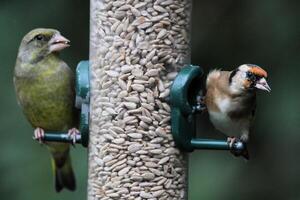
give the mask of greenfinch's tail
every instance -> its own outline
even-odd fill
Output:
[[[67,151],[63,153],[53,153],[52,156],[52,164],[54,172],[55,178],[55,188],[57,192],[59,192],[64,188],[66,188],[72,191],[74,191],[76,189],[76,185],[75,178],[71,164],[71,161],[69,151]]]

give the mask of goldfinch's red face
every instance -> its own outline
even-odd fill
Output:
[[[264,90],[270,92],[271,90],[266,80],[267,76],[267,72],[259,66],[251,64],[244,64],[240,66],[239,66],[237,70],[235,70],[232,74],[231,83],[235,88],[239,88],[243,90],[250,90],[257,89]]]
[[[263,90],[270,92],[271,90],[266,80],[267,76],[267,72],[265,70],[258,66],[249,64],[246,64],[241,66],[240,65],[239,69],[245,72],[244,80],[244,84],[243,85],[245,89],[253,89],[255,88]]]

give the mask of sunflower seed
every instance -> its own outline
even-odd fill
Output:
[[[158,75],[160,70],[158,69],[152,69],[148,70],[145,74],[147,76],[157,76]]]
[[[130,137],[136,139],[141,139],[143,137],[142,134],[138,133],[131,133],[127,135]]]
[[[166,9],[158,5],[154,5],[153,8],[158,11],[164,13],[168,12],[167,11]]]
[[[125,102],[123,103],[127,109],[135,109],[137,106],[137,104],[133,102]]]
[[[145,88],[144,85],[138,84],[132,84],[131,87],[132,89],[139,92],[143,92]]]
[[[131,153],[133,153],[141,149],[143,145],[138,143],[134,143],[128,146],[128,151]]]
[[[147,199],[153,198],[153,195],[150,193],[146,193],[148,192],[141,191],[140,196],[141,197]]]
[[[129,170],[132,168],[129,166],[124,168],[118,172],[118,176],[122,176],[129,172]]]
[[[157,190],[159,191],[152,192],[153,197],[159,197],[166,191],[162,190]]]
[[[170,158],[169,157],[165,157],[161,159],[158,163],[159,164],[163,164],[167,162]]]

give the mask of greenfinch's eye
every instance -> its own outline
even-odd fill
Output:
[[[40,40],[40,41],[45,39],[44,35],[40,34],[36,35],[35,38],[36,40]]]

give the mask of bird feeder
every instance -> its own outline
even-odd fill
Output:
[[[198,66],[188,65],[181,70],[175,79],[171,88],[170,96],[171,112],[171,121],[172,133],[174,137],[175,142],[178,148],[185,151],[190,152],[196,149],[226,150],[229,150],[235,154],[233,155],[240,155],[246,149],[246,145],[240,141],[236,141],[231,148],[226,140],[221,140],[198,138],[196,136],[196,115],[200,113],[204,110],[203,105],[199,104],[200,95],[203,94],[203,72],[202,68]]]
[[[75,104],[76,108],[81,110],[80,117],[80,121],[79,128],[80,134],[76,136],[75,142],[81,144],[85,147],[89,146],[88,145],[89,135],[89,101],[90,95],[89,88],[90,90],[89,79],[89,61],[82,61],[77,65],[76,72],[76,100]],[[43,141],[54,142],[73,143],[73,138],[72,138],[67,134],[68,133],[46,132],[43,138]]]
[[[117,1],[103,0],[90,0],[90,55],[91,89],[90,120],[89,157],[88,200],[103,199],[126,199],[131,200],[154,199],[170,199],[183,200],[188,198],[187,189],[188,162],[186,154],[175,147],[174,139],[171,133],[171,109],[169,103],[170,88],[177,74],[183,66],[190,63],[190,24],[192,4],[190,0]]]

